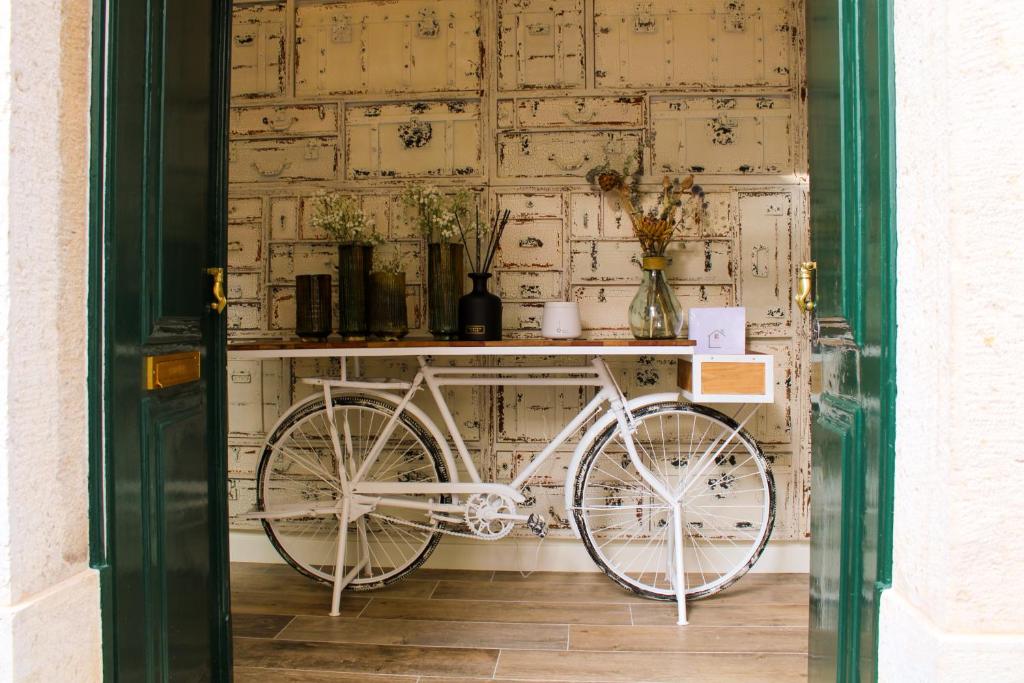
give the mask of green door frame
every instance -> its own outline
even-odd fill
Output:
[[[118,681],[114,642],[116,620],[112,586],[114,551],[106,543],[113,521],[108,500],[112,486],[110,455],[106,448],[103,431],[111,416],[105,397],[110,388],[105,341],[111,322],[107,313],[110,289],[105,266],[111,249],[107,199],[111,178],[107,177],[108,153],[106,130],[116,112],[109,108],[110,71],[109,16],[112,0],[93,0],[91,61],[92,67],[90,134],[87,324],[89,495],[90,565],[99,572],[102,631],[102,661],[105,681]],[[218,325],[209,334],[207,365],[215,371],[207,370],[210,468],[210,495],[213,518],[210,528],[211,565],[219,567],[211,593],[221,606],[217,648],[216,680],[231,681],[230,595],[228,573],[227,437],[226,326]],[[231,1],[211,0],[211,7],[216,8],[214,32],[213,80],[217,96],[211,121],[210,169],[214,180],[210,205],[214,224],[224,226],[210,241],[209,263],[226,264],[227,244],[226,230],[231,9]]]
[[[883,378],[880,389],[880,458],[878,464],[878,517],[875,543],[876,561],[872,610],[874,618],[866,634],[857,634],[862,646],[871,652],[869,670],[874,681],[878,679],[879,615],[882,595],[892,584],[897,375],[897,211],[895,99],[895,76],[893,0],[877,0],[873,13],[866,18],[871,29],[864,32],[869,36],[873,35],[875,61],[867,58],[865,68],[873,72],[878,85],[877,94],[868,100],[876,102],[875,112],[868,109],[865,113],[870,128],[875,128],[878,144],[876,149],[864,151],[870,157],[876,154],[878,171],[873,187],[865,188],[869,197],[873,193],[877,200],[866,210],[875,212],[881,227],[878,249],[882,262],[880,269],[883,289],[881,323],[883,327],[880,363],[880,373]],[[864,604],[858,599],[856,608],[860,609]]]

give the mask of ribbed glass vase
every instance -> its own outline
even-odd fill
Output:
[[[302,338],[323,339],[330,335],[332,328],[332,292],[331,277],[328,273],[314,275],[296,275],[296,334]]]
[[[344,340],[365,340],[368,333],[367,310],[367,297],[369,288],[370,272],[373,259],[373,246],[349,243],[339,245],[339,332]]]
[[[458,340],[459,329],[458,322],[458,308],[464,280],[464,248],[462,244],[452,243],[430,243],[428,247],[428,329],[436,340]]]
[[[408,328],[404,272],[396,273],[377,271],[370,274],[370,298],[369,302],[370,318],[370,331],[373,336],[387,340],[398,340],[408,334]]]
[[[632,333],[638,339],[672,339],[678,336],[682,327],[682,316],[679,302],[667,281],[664,271],[668,260],[662,256],[647,256],[642,259],[643,276],[640,287],[629,308],[629,322]]]

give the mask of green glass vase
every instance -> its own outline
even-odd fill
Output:
[[[450,243],[430,243],[428,249],[428,329],[436,340],[457,340],[459,335],[458,308],[464,280],[464,248],[462,244]]]
[[[406,303],[405,272],[396,273],[376,271],[370,274],[370,297],[369,301],[370,319],[370,332],[375,337],[387,340],[397,340],[409,334]]]
[[[369,245],[348,243],[339,245],[339,333],[344,340],[365,340],[368,333],[367,308],[371,266],[373,259],[373,247]]]

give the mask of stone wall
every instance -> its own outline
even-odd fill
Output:
[[[86,288],[91,16],[93,4],[87,0],[21,0],[0,6],[0,681],[99,681],[101,664],[99,576],[89,566],[86,385]]]
[[[1024,20],[1019,3],[995,4],[978,0],[895,0],[895,18],[898,184],[898,384],[893,586],[882,595],[879,679],[893,682],[1020,681],[1024,659],[1024,594],[1016,588],[1024,581],[1024,548],[1013,530],[1024,515],[1024,457],[1021,452],[1024,431],[1017,378],[1024,374],[1024,316],[1016,287],[1024,278],[1024,265],[1018,255],[1024,211],[1024,142],[1018,130],[1024,106]]]

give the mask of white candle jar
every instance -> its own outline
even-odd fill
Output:
[[[582,330],[578,304],[574,302],[545,302],[541,333],[543,337],[551,339],[574,339],[581,336]]]

